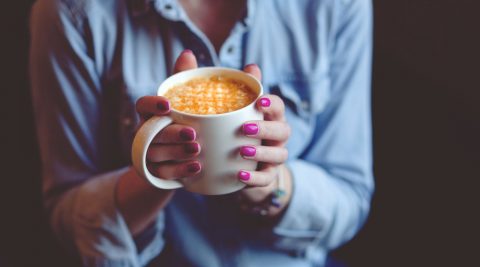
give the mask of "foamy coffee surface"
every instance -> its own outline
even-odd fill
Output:
[[[177,85],[169,89],[164,95],[170,102],[173,108],[179,111],[188,113],[205,115],[210,114],[218,114],[230,112],[240,109],[248,105],[254,101],[257,95],[254,91],[245,84],[235,80],[220,76],[213,76],[208,78],[199,78],[193,79],[185,83]]]

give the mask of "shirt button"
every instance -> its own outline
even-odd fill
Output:
[[[206,57],[204,53],[200,53],[198,56],[201,61],[202,59],[202,61],[206,59]]]
[[[172,10],[172,8],[173,8],[171,4],[167,4],[163,7],[168,11]]]
[[[309,110],[310,106],[309,102],[305,100],[301,102],[301,107],[306,110]]]
[[[227,49],[227,53],[229,53],[229,54],[233,53],[234,49],[234,47],[233,46],[229,46]]]

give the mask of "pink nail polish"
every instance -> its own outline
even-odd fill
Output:
[[[256,152],[256,148],[251,146],[244,146],[240,148],[240,153],[242,156],[251,157],[255,156]]]
[[[168,101],[160,101],[162,102],[158,102],[156,106],[158,107],[156,108],[162,112],[165,112],[169,110],[170,109],[170,105]]]
[[[238,174],[238,178],[243,181],[247,181],[250,180],[250,173],[245,171],[239,171]]]
[[[272,104],[271,103],[270,99],[265,97],[266,98],[260,98],[260,105],[263,107],[268,107]]]
[[[189,128],[183,128],[179,133],[179,137],[180,135],[181,140],[186,141],[191,141],[195,140],[196,134],[194,130]]]
[[[253,123],[248,123],[243,125],[243,131],[245,135],[255,135],[257,134],[259,130],[257,125]]]
[[[197,143],[188,143],[184,145],[184,152],[188,154],[194,154],[198,152],[199,152],[200,148],[199,144]]]
[[[191,163],[187,165],[187,171],[191,173],[195,173],[201,170],[201,165],[197,162],[193,162],[195,163]]]

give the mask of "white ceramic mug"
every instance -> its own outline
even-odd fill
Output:
[[[259,145],[261,140],[245,137],[240,129],[246,121],[257,120],[263,120],[263,114],[255,108],[255,104],[257,100],[263,93],[262,85],[255,77],[242,71],[227,68],[215,67],[204,67],[178,73],[165,80],[158,89],[157,95],[161,96],[174,86],[196,78],[219,76],[230,78],[246,84],[257,94],[257,98],[247,106],[232,112],[220,114],[208,115],[191,114],[172,109],[170,114],[165,116],[155,116],[146,121],[137,132],[133,142],[132,151],[132,157],[133,165],[139,174],[154,186],[163,189],[172,189],[184,187],[189,191],[209,195],[227,194],[241,189],[246,185],[238,180],[237,175],[239,170],[254,171],[257,166],[257,162],[244,159],[239,154],[240,147],[244,145]],[[202,148],[198,159],[202,166],[201,173],[193,177],[186,177],[175,180],[167,180],[152,175],[147,168],[146,152],[149,146],[155,136],[164,128],[173,123],[178,123],[193,127],[197,134],[197,140]]]

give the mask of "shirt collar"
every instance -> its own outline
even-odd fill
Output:
[[[128,4],[131,14],[135,17],[140,16],[146,13],[150,10],[151,4],[154,0],[128,0]]]
[[[153,5],[157,11],[163,16],[168,19],[173,20],[180,20],[182,15],[184,15],[183,10],[179,4],[176,0],[128,0],[130,9],[133,16],[137,17],[149,12]],[[250,26],[253,20],[255,8],[255,4],[256,0],[247,0],[247,11],[245,16],[242,21],[246,27]]]

